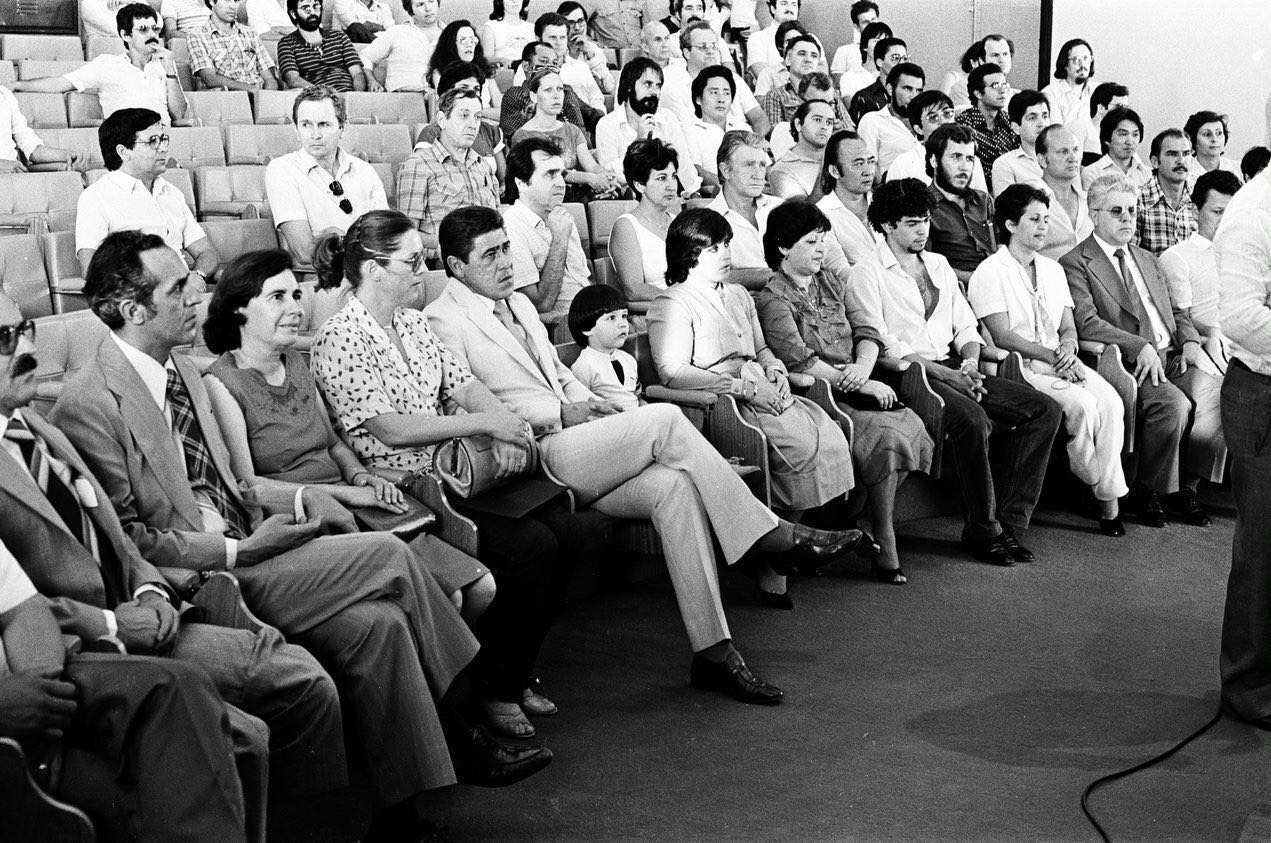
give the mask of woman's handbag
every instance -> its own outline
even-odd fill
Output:
[[[451,438],[435,447],[433,455],[433,471],[443,481],[450,492],[461,499],[467,500],[478,496],[513,479],[534,474],[538,469],[538,448],[531,445],[525,467],[518,474],[498,478],[498,464],[494,448],[494,439],[486,434]]]

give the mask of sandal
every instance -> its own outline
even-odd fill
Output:
[[[526,717],[524,711],[515,703],[493,700],[484,700],[477,705],[485,726],[493,733],[499,736],[514,739],[526,739],[535,737],[536,729]]]
[[[541,694],[542,688],[541,682],[536,678],[532,678],[528,687],[523,690],[522,694],[521,707],[525,713],[535,716],[547,716],[556,715],[559,711],[557,705]]]
[[[871,574],[873,578],[879,582],[896,585],[903,585],[907,583],[907,577],[901,568],[899,567],[893,569],[881,567],[877,559],[874,559],[871,566]]]

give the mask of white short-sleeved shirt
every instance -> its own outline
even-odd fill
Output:
[[[249,26],[258,34],[263,34],[275,28],[284,28],[295,29],[294,25],[288,16],[284,5],[275,0],[246,0],[247,17]]]
[[[664,71],[664,81],[659,101],[660,108],[671,114],[685,127],[697,117],[691,94],[693,77],[683,62],[672,62]],[[746,115],[752,110],[760,107],[757,99],[745,81],[734,74],[736,90],[727,118],[728,129],[751,130]]]
[[[992,169],[993,191],[995,197],[1012,184],[1028,184],[1036,186],[1043,182],[1043,172],[1038,159],[1021,148],[1017,148],[1004,153],[994,160]]]
[[[1061,324],[1064,310],[1074,308],[1064,269],[1055,261],[1038,254],[1034,258],[1037,282],[1035,295],[1026,270],[1004,244],[974,271],[968,283],[968,298],[976,316],[982,319],[992,314],[1006,313],[1010,330],[1023,339],[1053,349],[1059,345],[1058,330]]]
[[[733,236],[730,242],[730,255],[733,268],[740,269],[767,268],[762,239],[762,235],[766,228],[766,222],[771,210],[783,202],[780,198],[765,194],[758,197],[756,209],[756,218],[758,229],[751,225],[745,216],[731,209],[728,205],[722,191],[706,206],[725,217],[732,229]]]
[[[366,70],[381,64],[386,68],[385,88],[389,91],[422,90],[427,86],[425,78],[438,35],[435,30],[426,30],[410,22],[395,25],[378,34],[373,41],[360,53]]]
[[[386,29],[391,28],[395,23],[391,9],[384,0],[373,0],[370,6],[360,0],[334,0],[333,27],[343,30],[355,23],[368,23],[377,24]]]
[[[855,69],[861,68],[863,64],[860,53],[860,42],[861,32],[853,26],[851,31],[853,40],[849,43],[840,46],[835,52],[830,64],[830,72],[835,75],[839,75]]]
[[[1271,375],[1271,170],[1263,170],[1243,187],[1229,203],[1214,239],[1214,250],[1219,270],[1220,320],[1224,335],[1229,338],[1232,355],[1260,374]]]
[[[577,96],[594,108],[602,111],[606,110],[605,97],[587,62],[572,56],[566,56],[560,68],[560,75],[563,82],[572,87]]]
[[[867,69],[863,67],[849,70],[839,77],[839,88],[843,101],[850,103],[852,96],[859,91],[871,86],[878,80],[878,74],[876,69],[872,67]]]
[[[389,208],[383,183],[371,165],[341,149],[338,156],[337,178],[352,206],[352,212],[346,215],[340,208],[340,197],[335,196],[329,188],[334,178],[307,151],[301,150],[279,157],[268,164],[265,175],[267,196],[276,225],[294,221],[306,221],[315,235],[327,229],[334,229],[342,233],[362,214],[370,210]]]
[[[835,191],[823,196],[816,204],[818,208],[824,213],[831,223],[831,232],[841,248],[848,262],[852,265],[864,260],[873,258],[877,245],[877,235],[871,227],[845,206]]]
[[[78,201],[76,219],[76,250],[96,249],[107,235],[116,231],[133,229],[160,236],[178,253],[206,236],[179,189],[161,177],[156,179],[152,190],[147,190],[141,180],[117,170],[107,174],[84,190]]]
[[[489,20],[485,23],[483,35],[489,37],[493,44],[492,55],[486,55],[487,60],[508,65],[520,61],[525,46],[535,40],[533,24],[512,14],[507,14],[503,20]]]
[[[97,89],[103,114],[106,118],[119,109],[128,107],[147,108],[159,113],[163,124],[171,124],[166,95],[166,72],[162,62],[157,58],[150,61],[143,70],[135,67],[126,55],[108,54],[100,56],[83,66],[65,74],[64,78],[80,91]]]
[[[700,118],[695,117],[685,124],[685,133],[691,162],[707,173],[717,174],[717,153],[725,132],[720,128]]]
[[[0,541],[0,613],[8,612],[37,594],[36,589],[15,558],[4,544]]]
[[[875,152],[879,171],[886,173],[897,158],[905,152],[922,146],[907,124],[892,114],[889,107],[877,111],[868,113],[862,116],[858,126],[858,133],[867,146]]]
[[[545,221],[519,198],[502,216],[511,245],[515,289],[519,289],[539,283],[541,271],[545,263],[552,241],[552,235]],[[567,317],[570,304],[577,292],[590,283],[589,265],[576,226],[571,224],[562,284],[556,303],[550,311],[540,313],[544,322],[560,321]]]
[[[205,25],[209,22],[210,12],[207,6],[200,0],[162,0],[160,15],[164,19],[171,18],[176,20],[179,31],[188,33]]]
[[[1104,175],[1118,175],[1129,179],[1137,188],[1141,189],[1154,178],[1152,171],[1142,160],[1138,154],[1134,155],[1128,170],[1123,170],[1110,156],[1106,154],[1081,170],[1081,182],[1084,190],[1088,190],[1090,185],[1098,178]]]
[[[1159,258],[1174,303],[1182,308],[1189,308],[1194,325],[1204,333],[1210,333],[1219,327],[1218,267],[1212,242],[1196,231],[1187,239],[1168,248]]]
[[[116,14],[119,8],[126,4],[126,0],[80,0],[78,7],[79,16],[86,36],[101,35],[111,37],[118,37],[116,26]]]
[[[42,144],[40,138],[30,127],[13,93],[7,88],[0,86],[0,160],[17,160],[18,149],[28,157]]]

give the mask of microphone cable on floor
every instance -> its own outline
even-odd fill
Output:
[[[1135,774],[1169,758],[1191,742],[1202,735],[1218,723],[1223,714],[1221,704],[1211,719],[1197,730],[1169,749],[1145,761],[1128,768],[1103,776],[1090,783],[1083,792],[1080,801],[1082,810],[1089,822],[1098,833],[1104,843],[1112,843],[1110,838],[1089,808],[1088,801],[1095,790],[1107,783]]]

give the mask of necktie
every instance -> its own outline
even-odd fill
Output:
[[[167,383],[166,394],[172,414],[174,428],[180,439],[184,453],[187,470],[187,478],[195,489],[206,493],[227,524],[226,537],[237,539],[245,538],[248,534],[248,519],[237,503],[213,464],[210,453],[199,429],[187,389],[175,370],[169,369],[167,373]]]
[[[617,378],[618,383],[621,387],[625,382],[625,374],[621,364],[618,360],[614,359],[610,361]]]
[[[530,348],[527,335],[524,329],[516,320],[505,300],[496,300],[494,304],[494,313],[499,320],[533,358],[534,356]]]
[[[1114,251],[1114,255],[1117,259],[1119,271],[1128,296],[1133,306],[1138,323],[1138,334],[1155,347],[1157,341],[1151,320],[1146,310],[1146,305],[1134,284],[1125,249],[1119,248]]]

